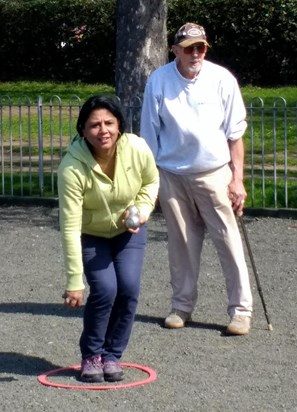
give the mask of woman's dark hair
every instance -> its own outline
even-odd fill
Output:
[[[91,96],[83,105],[80,110],[76,126],[77,131],[79,136],[83,137],[83,131],[85,124],[89,117],[92,111],[98,109],[105,109],[112,113],[117,119],[119,123],[119,132],[122,134],[125,130],[126,125],[125,124],[125,120],[123,115],[118,101],[116,100],[117,98],[106,96]]]

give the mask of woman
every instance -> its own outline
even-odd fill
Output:
[[[94,96],[86,101],[80,111],[77,122],[78,136],[71,142],[58,170],[58,181],[60,224],[67,275],[66,289],[63,296],[66,305],[73,308],[82,305],[84,288],[83,273],[89,286],[89,295],[86,301],[80,347],[82,357],[80,379],[85,382],[118,381],[123,379],[123,371],[119,361],[129,341],[137,306],[146,241],[146,223],[154,207],[159,187],[159,177],[153,156],[144,139],[132,134],[124,133],[125,123],[118,103],[110,97]],[[129,214],[127,210],[132,204],[138,208],[140,226],[134,229],[126,226],[125,221]]]

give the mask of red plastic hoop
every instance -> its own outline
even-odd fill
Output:
[[[80,365],[75,365],[67,367],[56,369],[45,373],[38,376],[38,381],[45,386],[49,386],[57,388],[79,390],[111,390],[120,389],[138,386],[144,385],[153,382],[157,377],[157,373],[152,369],[146,366],[136,364],[128,363],[121,363],[121,366],[124,367],[133,368],[141,371],[147,374],[149,376],[145,379],[137,381],[119,384],[107,385],[75,385],[59,383],[53,382],[47,379],[50,376],[62,372],[70,370],[80,370]]]

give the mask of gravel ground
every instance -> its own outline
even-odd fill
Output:
[[[82,323],[82,309],[72,310],[63,307],[61,297],[64,287],[64,275],[57,208],[38,206],[1,206],[0,208],[0,270],[1,274],[0,305],[0,394],[2,411],[107,412],[194,412],[297,411],[296,348],[296,319],[297,315],[296,294],[297,278],[296,255],[297,223],[295,219],[245,216],[244,220],[258,271],[273,331],[269,331],[252,270],[250,274],[254,298],[254,313],[251,333],[244,337],[226,337],[223,332],[228,319],[226,312],[226,293],[220,267],[211,241],[207,237],[203,253],[203,261],[199,283],[199,300],[189,327],[179,330],[163,329],[163,320],[170,308],[171,291],[168,272],[166,227],[162,215],[155,214],[149,224],[149,239],[143,276],[141,297],[131,339],[122,361],[149,367],[157,372],[157,379],[147,385],[115,390],[70,390],[41,385],[37,379],[39,375],[51,370],[80,363],[78,344]],[[54,383],[78,385],[73,371],[49,378]],[[145,373],[126,367],[126,382],[148,378]]]

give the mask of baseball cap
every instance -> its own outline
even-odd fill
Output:
[[[182,47],[187,47],[195,43],[201,42],[209,46],[208,41],[207,43],[206,35],[205,31],[203,27],[194,23],[187,23],[182,26],[179,29],[175,35],[174,40],[174,45],[178,45]]]

